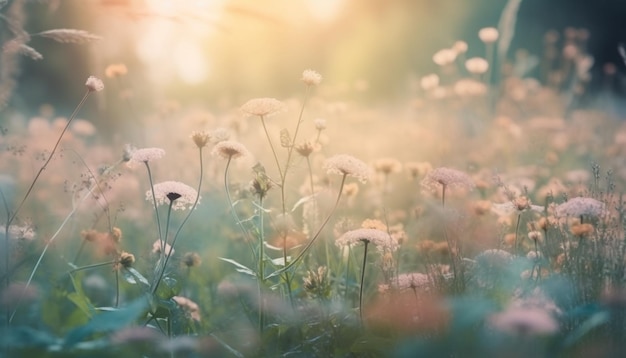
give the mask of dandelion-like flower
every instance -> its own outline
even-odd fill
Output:
[[[33,226],[29,224],[21,225],[10,225],[8,230],[10,239],[30,241],[35,238],[35,232]],[[0,234],[4,234],[6,230],[6,226],[0,226]]]
[[[193,131],[190,137],[196,145],[198,148],[202,148],[206,146],[209,141],[210,137],[209,133],[205,131]]]
[[[185,253],[181,261],[182,266],[186,267],[187,268],[196,267],[200,265],[202,261],[199,254],[195,252],[188,252],[186,253]]]
[[[123,251],[122,251],[119,256],[118,260],[118,264],[125,268],[131,268],[135,261],[135,257],[133,254]]]
[[[521,213],[527,211],[544,212],[544,206],[533,205],[527,197],[522,195],[509,202],[499,204],[495,203],[491,205],[491,210],[495,213],[500,216],[507,216],[514,213]]]
[[[175,181],[168,181],[160,183],[154,185],[154,193],[157,205],[169,204],[172,203],[172,210],[181,210],[190,209],[193,205],[198,194],[196,190],[189,186],[183,183]],[[153,200],[152,193],[149,189],[146,193],[146,200],[151,201]]]
[[[165,150],[158,148],[143,148],[134,150],[130,155],[130,161],[137,163],[146,163],[158,159],[162,158],[165,154]]]
[[[229,130],[225,128],[220,127],[210,132],[210,141],[213,143],[218,143],[224,141],[229,140],[231,135]]]
[[[422,288],[427,289],[432,285],[432,281],[428,275],[423,273],[404,273],[406,274],[401,274],[394,280],[392,280],[392,287],[393,287],[399,290],[415,289]]]
[[[349,246],[354,246],[362,242],[373,243],[379,251],[394,251],[398,249],[398,244],[396,240],[386,232],[381,230],[375,229],[362,228],[360,229],[352,230],[345,233],[338,238],[335,243],[338,247]]]
[[[493,315],[488,319],[491,326],[503,332],[515,335],[547,335],[555,333],[559,330],[559,324],[550,312],[544,309],[538,308],[510,308],[505,311]]]
[[[340,154],[327,159],[324,164],[324,167],[329,174],[335,174],[351,176],[356,178],[363,183],[366,183],[369,177],[369,167],[362,161],[352,156],[344,154]]]
[[[327,123],[326,119],[320,118],[318,118],[313,121],[316,130],[321,131],[326,129],[327,127]]]
[[[198,304],[188,298],[180,296],[174,296],[172,298],[186,314],[189,318],[200,323],[201,319],[201,313]]]
[[[558,217],[567,216],[578,217],[583,216],[598,217],[602,215],[605,211],[605,204],[602,202],[592,198],[578,197],[577,198],[573,198],[564,203],[558,205],[555,210]]]
[[[101,91],[104,89],[104,85],[102,81],[98,78],[94,76],[89,76],[85,84],[89,92],[96,92]]]
[[[249,157],[252,155],[250,153],[244,145],[238,142],[227,140],[218,143],[214,146],[211,152],[212,155],[221,157],[225,159],[236,159],[242,157]]]
[[[483,28],[479,31],[478,35],[481,41],[485,43],[493,43],[497,41],[499,37],[499,33],[497,29],[493,27],[485,27],[487,28]]]
[[[421,183],[422,187],[434,192],[439,190],[441,185],[447,188],[464,188],[472,191],[475,185],[470,176],[461,171],[444,167],[439,167],[429,172]]]
[[[122,76],[127,74],[128,70],[125,64],[112,64],[106,67],[105,72],[105,76],[109,78],[121,77]]]
[[[401,162],[394,158],[380,158],[373,163],[374,170],[378,172],[382,173],[386,175],[399,172],[402,168]]]
[[[152,253],[156,254],[160,254],[161,252],[162,246],[161,241],[157,240],[153,243],[152,248]],[[170,244],[165,243],[165,255],[173,255],[175,251],[171,246]]]
[[[274,98],[256,98],[248,101],[240,108],[243,112],[250,115],[254,115],[266,118],[272,115],[282,112],[286,110],[286,105],[282,102]]]
[[[438,75],[436,74],[428,74],[430,75],[423,76],[420,80],[420,86],[423,90],[427,91],[435,88],[439,86],[439,84],[440,80]]]
[[[487,72],[489,68],[489,64],[488,61],[483,58],[478,57],[474,57],[469,59],[465,61],[465,66],[468,71],[469,72],[473,74],[483,74]]]
[[[295,146],[294,148],[298,154],[299,154],[304,157],[307,157],[316,150],[319,149],[319,145],[310,140],[308,140],[304,142]]]
[[[316,86],[320,84],[322,80],[322,76],[317,72],[313,70],[309,69],[308,69],[304,71],[303,71],[301,80],[308,86]]]

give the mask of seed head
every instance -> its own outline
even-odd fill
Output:
[[[364,183],[366,183],[369,177],[369,167],[363,162],[349,155],[344,154],[340,154],[327,159],[323,166],[326,169],[328,174],[336,174],[350,176],[354,177]]]
[[[101,91],[104,89],[104,85],[102,81],[98,78],[94,76],[89,76],[85,84],[89,92],[96,92]]]
[[[282,112],[286,110],[286,105],[282,102],[274,98],[255,98],[257,99],[252,99],[245,103],[240,109],[245,113],[249,115],[253,115],[267,118],[272,115]]]
[[[244,145],[238,142],[227,140],[218,143],[214,146],[211,152],[212,155],[221,157],[225,159],[236,159],[242,157],[249,157],[252,155],[250,153]]]
[[[497,29],[493,27],[485,27],[487,28],[483,28],[479,31],[478,35],[481,41],[485,43],[493,43],[497,41],[499,36],[499,33]]]
[[[196,145],[198,148],[202,148],[206,146],[209,141],[210,137],[209,133],[205,131],[199,131],[201,132],[193,131],[190,137]]]
[[[309,69],[308,69],[303,72],[301,80],[308,86],[316,86],[320,84],[322,80],[322,76],[317,72],[313,70]]]

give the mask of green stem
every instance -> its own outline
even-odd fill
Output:
[[[226,166],[224,173],[224,182],[225,190],[229,204],[231,213],[236,223],[241,230],[244,236],[244,240],[249,244],[253,253],[255,251],[252,245],[252,241],[250,238],[248,231],[244,228],[242,223],[237,214],[233,203],[228,184],[228,175],[230,164],[232,160],[232,156],[228,158]]]
[[[9,319],[9,322],[11,322],[17,311],[20,302],[31,282],[47,251],[49,247],[55,240],[65,226],[73,216],[81,205],[89,196],[92,192],[96,184],[94,184],[83,196],[74,206],[72,210],[66,217],[56,231],[48,241],[45,246],[36,263],[30,275],[28,280],[21,293],[15,305],[16,306]],[[102,173],[101,177],[105,177],[118,165],[124,161],[120,159],[118,162],[106,170]]]
[[[174,236],[170,247],[170,251],[166,257],[160,275],[159,280],[156,284],[152,292],[154,294],[161,279],[165,271],[165,269],[177,240],[182,229],[196,208],[200,198],[201,186],[202,186],[204,166],[203,165],[203,161],[202,148],[199,148],[199,152],[200,170],[199,180],[196,197],[192,206],[180,225],[179,226]],[[169,222],[169,210],[168,212],[168,224]],[[170,207],[171,209],[171,202]]]
[[[56,142],[50,154],[45,162],[41,168],[40,168],[23,198],[17,208],[14,212],[10,217],[6,225],[7,229],[15,219],[25,202],[31,193],[35,185],[39,178],[50,162],[54,155],[59,145],[62,138],[69,127],[73,120],[80,110],[88,97],[92,92],[88,90],[83,97],[69,118],[66,124]]]
[[[518,213],[517,221],[516,225],[515,234],[515,241],[514,246],[515,254],[519,254],[519,250],[518,235],[520,225],[521,217],[521,213]]]
[[[165,247],[165,243],[162,235],[161,228],[160,218],[158,210],[157,203],[152,176],[151,170],[148,161],[145,161],[144,163],[147,169],[150,186],[153,201],[153,205],[155,213],[160,244],[161,246],[161,250],[160,261],[164,257]]]
[[[282,184],[283,180],[284,175],[282,170],[274,147],[266,127],[265,121],[263,116],[260,116],[261,122],[268,141],[275,160],[279,173],[279,175],[281,179]]]
[[[286,265],[281,269],[277,270],[265,278],[270,278],[283,273],[288,270],[299,262],[307,252],[320,235],[325,226],[328,222],[336,210],[338,206],[341,197],[347,174],[343,174],[339,190],[338,195],[335,202],[333,207],[328,215],[322,223],[315,234],[309,242],[299,254],[296,258]]]
[[[369,241],[368,240],[364,240],[364,251],[362,267],[360,286],[359,297],[359,315],[361,323],[363,323],[363,303],[362,305],[363,299],[364,277],[365,277],[366,261]]]

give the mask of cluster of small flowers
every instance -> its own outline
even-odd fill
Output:
[[[597,217],[602,216],[605,212],[605,204],[602,202],[592,198],[578,197],[568,200],[568,201],[558,205],[555,210],[557,217],[569,216],[576,217],[584,216]]]
[[[433,285],[432,281],[428,275],[423,273],[406,273],[398,275],[396,279],[392,281],[392,287],[399,290],[416,289],[428,289]]]
[[[169,204],[172,203],[172,210],[180,210],[191,209],[198,195],[197,191],[186,184],[176,181],[166,181],[154,185],[154,194],[157,205]],[[153,201],[152,191],[148,190],[146,193],[146,200]]]
[[[464,172],[454,169],[442,167],[431,170],[422,181],[421,184],[424,188],[433,192],[436,192],[440,190],[440,186],[444,186],[447,188],[464,188],[472,191],[475,186],[473,180]]]
[[[340,247],[349,246],[354,246],[362,242],[373,243],[379,251],[396,251],[398,248],[398,244],[396,240],[386,232],[376,229],[361,228],[359,229],[349,231],[340,236],[336,241],[336,245]]]
[[[142,148],[134,150],[130,154],[130,163],[146,163],[154,160],[161,159],[165,154],[165,150],[158,148]]]
[[[369,167],[362,161],[352,156],[344,154],[340,154],[329,158],[325,161],[324,166],[328,174],[336,174],[350,176],[354,177],[363,183],[366,183],[369,177]]]
[[[213,148],[211,152],[212,155],[221,157],[225,159],[235,159],[243,157],[251,157],[251,154],[244,145],[238,142],[228,140],[224,140],[217,143]]]
[[[262,117],[266,118],[272,115],[282,112],[286,110],[286,105],[282,102],[274,98],[256,98],[248,101],[243,105],[241,106],[240,110],[245,113],[249,115],[253,115]]]

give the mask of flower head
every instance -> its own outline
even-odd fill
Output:
[[[398,249],[398,244],[396,240],[386,232],[378,229],[361,228],[359,229],[349,231],[340,236],[336,241],[336,245],[341,247],[344,246],[353,246],[361,242],[373,243],[379,251],[394,251]]]
[[[111,78],[119,77],[127,74],[128,70],[125,64],[120,63],[118,64],[112,64],[106,67],[105,72],[106,77]]]
[[[315,126],[316,130],[321,131],[327,128],[327,123],[326,119],[320,118],[318,118],[313,121]]]
[[[488,61],[483,58],[478,57],[474,57],[469,59],[465,61],[465,66],[469,73],[474,74],[482,74],[486,73],[489,68],[489,64]]]
[[[238,142],[227,140],[218,143],[214,146],[211,152],[212,156],[219,156],[225,159],[236,159],[242,157],[249,157],[252,155],[250,153],[244,145]]]
[[[197,191],[189,186],[180,182],[174,181],[167,181],[154,185],[154,194],[157,205],[172,204],[172,209],[177,210],[181,210],[190,209],[193,205],[198,195]],[[153,201],[152,191],[148,190],[146,193],[146,200]]]
[[[201,259],[198,253],[194,252],[189,252],[185,253],[181,261],[181,263],[184,267],[188,268],[195,267],[199,266],[201,263]]]
[[[369,179],[369,167],[365,163],[358,159],[349,155],[344,154],[340,154],[327,159],[324,166],[328,173],[350,176],[354,177],[364,183]]]
[[[481,41],[485,43],[493,43],[497,41],[499,36],[499,33],[497,29],[493,27],[485,27],[487,28],[483,28],[479,31],[478,35]]]
[[[89,76],[85,84],[89,92],[96,92],[101,91],[104,89],[104,85],[102,81],[98,78],[94,76]]]
[[[130,161],[137,163],[146,163],[158,159],[162,158],[165,154],[164,150],[160,148],[140,148],[142,149],[137,149],[133,151],[130,155]]]
[[[308,86],[316,86],[320,84],[322,80],[322,76],[317,72],[313,70],[309,69],[308,69],[304,71],[303,72],[301,80]]]
[[[579,217],[584,215],[592,217],[597,217],[602,215],[605,211],[605,204],[602,202],[592,198],[577,197],[571,199],[564,203],[560,204],[556,207],[556,212],[557,216],[566,216]]]
[[[404,273],[406,274],[401,274],[394,280],[392,280],[392,287],[393,287],[399,290],[405,290],[410,289],[423,288],[428,289],[433,283],[429,276],[423,273]]]
[[[193,131],[190,137],[199,149],[205,147],[209,140],[210,136],[206,131],[202,131],[198,132],[197,131]]]
[[[559,327],[558,323],[551,313],[544,309],[540,308],[521,308],[513,307],[501,312],[493,315],[488,319],[492,327],[504,332],[515,335],[545,335],[554,333],[558,331]]]
[[[286,105],[282,102],[274,98],[256,98],[248,101],[240,108],[243,112],[250,115],[254,115],[262,117],[268,117],[275,114],[282,112],[286,110]]]
[[[434,191],[439,190],[439,185],[449,188],[465,188],[471,190],[473,189],[475,185],[472,179],[465,173],[461,171],[444,167],[439,167],[429,172],[420,184],[425,188]]]

